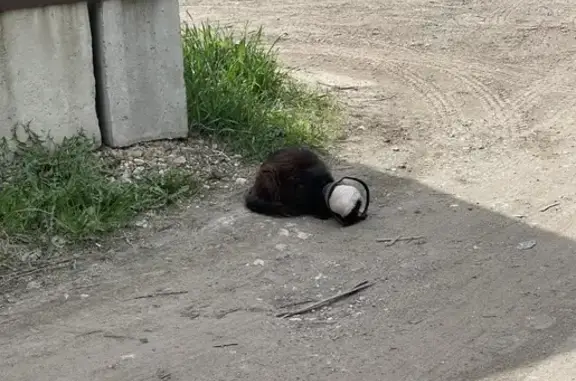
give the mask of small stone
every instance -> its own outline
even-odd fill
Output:
[[[186,163],[187,161],[187,159],[183,156],[177,156],[173,161],[174,164],[178,165],[182,165]]]
[[[139,158],[143,156],[143,151],[141,150],[134,150],[129,152],[129,156],[135,158]]]
[[[132,182],[131,177],[131,173],[129,169],[126,169],[123,173],[121,177],[122,181],[129,183],[131,183]]]
[[[534,248],[536,245],[537,244],[535,240],[528,240],[530,241],[525,241],[520,243],[517,245],[517,249],[522,250],[528,250]]]
[[[287,245],[285,244],[279,244],[275,245],[275,248],[280,251],[284,251],[287,247]]]
[[[135,222],[134,225],[137,227],[143,228],[147,228],[149,225],[147,220],[146,219],[142,219]]]
[[[40,283],[36,281],[29,281],[26,287],[27,290],[31,290],[38,289],[41,287]]]
[[[544,314],[540,314],[542,315],[531,316],[527,318],[527,326],[536,330],[544,330],[549,328],[553,326],[556,322],[556,318]]]
[[[212,179],[216,180],[220,180],[224,178],[224,174],[217,170],[212,170],[209,177]]]
[[[145,164],[145,160],[144,160],[140,158],[136,158],[132,161],[136,164]]]
[[[235,181],[236,184],[239,185],[245,185],[247,183],[247,179],[240,177],[238,177]]]
[[[396,147],[393,147],[392,150],[393,151],[397,152],[400,151],[400,148]]]
[[[280,236],[284,236],[288,237],[290,234],[288,230],[283,228],[281,228],[278,233]]]
[[[54,246],[59,247],[63,247],[67,242],[65,238],[56,235],[51,238],[51,242]]]
[[[264,266],[264,261],[261,259],[257,259],[252,263],[255,265],[257,265]]]
[[[297,235],[298,238],[304,240],[308,239],[311,235],[312,234],[302,232],[298,232]]]

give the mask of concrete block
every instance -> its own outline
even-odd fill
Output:
[[[188,133],[185,87],[183,77],[183,62],[180,33],[179,7],[178,0],[110,0],[90,6],[95,44],[95,66],[98,90],[98,106],[103,140],[106,145],[114,147],[126,146],[145,141],[186,137]]]
[[[100,145],[101,139],[95,104],[95,80],[93,70],[93,59],[88,9],[86,3],[76,3],[69,5],[58,5],[0,13],[0,137],[10,137],[13,126],[19,123],[30,123],[30,129],[44,137],[48,133],[59,143],[63,138],[77,134],[82,129]]]

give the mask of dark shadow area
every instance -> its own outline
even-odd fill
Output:
[[[538,362],[566,348],[566,341],[576,328],[576,245],[573,241],[463,201],[408,179],[390,176],[362,165],[344,171],[334,170],[336,176],[351,175],[365,179],[371,188],[372,199],[369,220],[341,231],[350,239],[351,253],[337,253],[365,264],[365,277],[382,279],[379,286],[370,292],[378,301],[373,306],[376,312],[367,311],[359,326],[368,328],[362,335],[351,340],[370,350],[366,354],[379,366],[362,374],[371,380],[379,374],[386,380],[420,380],[465,381],[478,380],[493,374]],[[376,238],[400,237],[423,236],[423,241],[397,241],[393,246],[376,242]]]
[[[48,379],[74,377],[88,380],[114,380],[149,379],[160,366],[169,369],[175,380],[264,380],[475,381],[504,371],[532,365],[555,354],[571,350],[568,340],[575,330],[576,284],[576,245],[573,241],[533,227],[405,178],[391,176],[368,167],[347,164],[347,170],[333,169],[335,176],[349,175],[364,179],[370,187],[372,199],[368,220],[343,229],[335,220],[322,221],[311,218],[270,219],[247,212],[241,205],[242,191],[215,196],[222,201],[203,210],[193,208],[173,216],[174,227],[155,231],[141,231],[143,238],[115,251],[97,274],[89,261],[79,262],[73,276],[83,280],[59,287],[53,299],[41,298],[4,317],[0,330],[5,344],[0,367],[12,370],[13,380],[30,380],[44,368]],[[320,310],[286,320],[275,316],[300,302],[329,296],[365,280],[376,280],[375,286]],[[98,334],[83,335],[99,330],[121,332],[149,339],[146,345],[136,340],[113,341]],[[116,354],[134,353],[134,358],[111,370],[107,365],[112,346]],[[138,300],[134,297],[169,289],[187,294]],[[83,286],[64,302],[62,290],[73,289],[72,284]],[[236,343],[232,350],[216,346],[228,343]],[[393,240],[398,237],[423,237],[417,240]],[[195,221],[210,212],[210,221]],[[300,239],[298,231],[309,235]],[[90,294],[86,300],[79,293]]]

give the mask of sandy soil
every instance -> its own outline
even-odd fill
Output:
[[[332,223],[308,219],[270,220],[243,211],[237,192],[174,217],[171,227],[146,231],[143,238],[115,248],[100,262],[84,262],[63,282],[6,299],[0,310],[0,368],[1,380],[267,380],[371,380],[376,381],[575,380],[576,245],[574,128],[576,112],[576,3],[566,0],[503,0],[307,1],[285,0],[239,1],[205,0],[183,7],[196,21],[213,20],[239,25],[247,21],[263,25],[272,38],[281,34],[281,56],[301,77],[333,87],[351,108],[350,135],[340,152],[345,162],[334,169],[337,174],[350,173],[368,179],[374,194],[370,220],[344,230]],[[274,317],[287,304],[329,296],[365,279],[377,281],[374,287],[322,310],[288,320]],[[424,236],[421,240],[386,245],[376,239],[401,236]],[[138,299],[133,297],[168,289],[189,293]]]

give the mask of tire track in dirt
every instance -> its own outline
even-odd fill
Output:
[[[539,124],[539,128],[543,130],[549,130],[553,128],[561,119],[568,119],[567,123],[573,124],[576,117],[576,97],[572,97],[569,101],[562,101],[563,106],[555,111],[552,116],[546,118],[545,122]]]
[[[562,141],[566,140],[571,141],[572,135],[563,134],[563,139],[558,139],[558,131],[568,131],[570,126],[574,124],[576,117],[576,97],[571,97],[554,103],[554,107],[548,109],[541,118],[532,125],[527,128],[519,123],[515,125],[516,129],[521,136],[526,137],[535,136],[535,138],[529,138],[523,142],[528,148],[535,148],[536,151],[542,151],[548,155],[562,145]],[[541,136],[544,135],[544,140]]]
[[[492,90],[480,80],[471,73],[466,73],[463,71],[459,71],[458,66],[454,67],[451,67],[445,63],[428,61],[424,59],[409,61],[414,65],[415,65],[439,71],[452,78],[460,82],[468,91],[472,95],[478,99],[482,106],[493,121],[499,124],[504,116],[505,102],[494,90]]]
[[[401,48],[404,58],[392,58],[388,52],[381,54],[374,50],[372,52],[377,54],[361,54],[354,48],[339,48],[338,54],[341,58],[344,54],[352,61],[356,61],[360,58],[365,58],[377,64],[376,68],[380,68],[402,81],[424,97],[436,115],[438,125],[445,126],[455,121],[454,114],[461,120],[465,119],[460,106],[456,106],[457,102],[455,98],[451,96],[430,81],[417,75],[415,71],[408,68],[420,67],[437,71],[460,83],[472,96],[476,98],[488,115],[491,122],[501,124],[505,115],[506,102],[496,91],[491,89],[479,79],[465,69],[460,69],[471,65],[460,61],[456,66],[442,61],[439,57],[424,53],[420,54],[410,49]],[[336,54],[327,48],[318,47],[315,51],[319,54]],[[381,57],[387,57],[385,61]]]
[[[506,116],[503,122],[506,125],[512,125],[514,126],[521,121],[523,115],[537,104],[542,96],[541,89],[537,86],[531,86],[527,89],[519,94],[512,95],[513,100],[509,100]]]
[[[455,105],[454,99],[441,90],[438,86],[422,77],[408,67],[410,63],[398,61],[398,62],[389,61],[381,63],[378,67],[382,69],[391,75],[397,78],[403,83],[422,96],[426,102],[431,108],[436,120],[437,127],[445,128],[450,127],[455,120],[453,115],[458,113],[458,109]]]
[[[484,76],[488,75],[495,78],[494,70],[489,70],[484,63],[480,62],[453,61],[449,62],[437,55],[418,51],[401,46],[395,46],[394,50],[402,50],[403,56],[410,60],[411,63],[438,70],[451,77],[457,80],[469,89],[473,91],[473,95],[481,102],[485,111],[490,115],[493,123],[500,125],[506,128],[506,124],[510,119],[510,98],[519,99],[515,96],[504,98],[485,84],[479,79],[474,76],[474,71],[479,73]],[[508,70],[502,70],[500,67],[499,73],[507,74],[510,76],[515,76],[519,74]]]
[[[501,25],[507,23],[511,16],[513,14],[527,2],[526,0],[508,1],[504,0],[503,2],[505,5],[500,7],[496,10],[487,18],[487,22],[491,24],[497,25]]]
[[[505,98],[499,94],[474,75],[475,69],[470,69],[470,65],[462,62],[456,63],[444,61],[435,55],[412,52],[408,56],[404,55],[402,59],[389,58],[383,63],[381,57],[388,54],[375,56],[358,54],[356,50],[349,51],[345,48],[340,48],[338,55],[341,59],[346,55],[351,62],[345,66],[352,65],[361,58],[367,58],[371,61],[377,63],[377,67],[389,75],[398,79],[402,84],[406,85],[426,102],[433,115],[435,125],[445,130],[451,128],[459,123],[458,119],[465,120],[462,109],[458,105],[457,99],[451,96],[430,81],[417,74],[421,70],[415,69],[419,67],[437,71],[451,78],[473,96],[485,111],[486,127],[495,132],[511,137],[515,136],[524,122],[525,115],[533,108],[539,105],[550,91],[569,91],[561,82],[563,75],[556,75],[556,79],[552,78],[545,78],[535,81],[523,91],[512,94]],[[571,110],[571,104],[576,98],[569,95],[565,100],[549,106],[550,111],[546,113],[547,126],[552,126]],[[482,77],[491,75],[488,69],[483,69],[477,74]],[[322,49],[316,49],[316,54],[320,54]],[[334,52],[324,52],[329,55],[334,55]]]
[[[416,65],[421,65],[442,71],[464,83],[476,92],[476,96],[486,105],[485,109],[494,116],[492,120],[510,133],[518,130],[519,125],[522,124],[525,114],[542,103],[546,96],[552,92],[564,91],[570,93],[561,101],[548,105],[548,112],[546,112],[546,121],[544,125],[550,128],[558,121],[573,110],[576,103],[576,92],[564,83],[565,73],[556,73],[533,82],[524,90],[505,98],[501,97],[479,80],[475,79],[472,74],[460,73],[446,62],[429,58],[439,58],[423,54],[420,59],[412,58],[411,62]]]
[[[382,56],[369,54],[345,47],[334,48],[320,45],[315,45],[314,50],[314,57],[323,57],[321,61],[337,61],[342,64],[348,61],[342,68],[354,67],[356,72],[359,67],[366,66],[363,70],[367,72],[377,73],[379,71],[383,71],[398,80],[400,84],[406,86],[422,97],[432,113],[436,126],[444,129],[449,127],[463,117],[455,99],[440,88],[430,80],[423,77],[411,68],[412,62],[405,60],[381,59]],[[293,45],[282,50],[290,56],[310,56],[310,51],[303,51],[299,45]],[[373,63],[366,65],[366,61]]]
[[[553,73],[552,75],[542,78],[529,86],[528,88],[518,93],[513,96],[514,100],[509,102],[507,114],[504,123],[509,124],[515,127],[522,123],[522,117],[532,109],[540,104],[549,93],[567,90],[560,83],[565,78],[565,74],[557,73]],[[571,110],[571,106],[576,100],[576,92],[571,91],[562,101],[553,103],[548,107],[553,111],[547,114],[547,120],[558,120],[560,113]]]
[[[389,57],[390,52],[379,54],[377,50],[372,50],[372,54],[360,53],[354,48],[339,47],[340,55],[346,55],[352,60],[366,58],[372,61],[379,62],[378,67],[387,68],[388,73],[398,78],[424,97],[426,101],[432,108],[436,116],[438,126],[444,126],[455,121],[450,116],[456,113],[461,115],[461,111],[457,104],[456,100],[425,79],[417,76],[414,71],[409,71],[407,66],[427,68],[438,71],[452,78],[462,84],[479,101],[489,117],[490,125],[502,127],[499,131],[514,132],[516,127],[522,120],[524,114],[541,102],[543,97],[552,91],[572,91],[570,87],[565,85],[562,79],[564,75],[560,74],[554,75],[534,81],[525,91],[512,94],[508,97],[504,98],[476,77],[472,71],[478,71],[482,76],[493,75],[493,71],[483,67],[483,63],[448,62],[433,54],[418,52],[411,49],[395,45],[394,50],[402,50],[403,59],[388,58],[384,63],[380,57],[384,56]],[[555,111],[551,114],[550,118],[563,111],[561,103],[569,104],[575,98],[569,95],[564,102],[554,104]],[[471,69],[475,64],[480,65],[480,69]],[[510,71],[510,76],[518,74]],[[515,82],[511,77],[507,82]]]
[[[434,115],[435,125],[445,127],[456,121],[463,112],[462,107],[458,105],[458,98],[451,95],[430,80],[419,75],[420,68],[434,70],[452,80],[454,88],[461,87],[484,111],[486,124],[493,127],[500,126],[512,133],[528,112],[537,105],[548,92],[558,89],[563,83],[551,84],[541,80],[519,92],[504,96],[486,84],[483,78],[492,78],[518,86],[523,73],[529,75],[533,78],[541,74],[519,67],[508,68],[493,63],[471,62],[450,60],[437,54],[428,53],[387,42],[387,47],[378,49],[370,43],[370,51],[359,51],[358,46],[345,45],[339,46],[336,53],[332,43],[314,43],[313,55],[317,55],[322,51],[331,56],[346,55],[351,60],[351,64],[365,58],[375,63],[386,72],[400,81],[422,97]],[[488,17],[487,22],[494,24],[505,24],[518,11],[529,4],[530,0],[517,0],[509,3],[504,2]],[[291,45],[298,41],[304,46],[310,46],[310,42],[304,35],[292,37]],[[240,13],[250,13],[256,3],[252,2],[248,5],[235,6],[241,8]],[[553,116],[562,111],[561,104],[555,104]],[[331,25],[323,25],[321,29],[331,29]],[[382,57],[387,57],[388,62],[384,63]],[[449,7],[459,8],[461,5]],[[387,15],[393,18],[397,15]],[[307,49],[307,55],[312,52]],[[566,104],[570,104],[569,98]]]
[[[564,82],[565,74],[558,73],[530,82],[526,90],[516,93],[504,98],[473,77],[473,73],[458,72],[458,66],[470,66],[460,61],[456,67],[447,62],[443,62],[441,58],[434,55],[418,52],[404,48],[404,55],[411,54],[410,61],[417,65],[421,64],[434,69],[440,70],[466,84],[476,91],[479,99],[488,106],[486,110],[494,115],[494,121],[510,131],[514,130],[514,123],[520,123],[524,114],[539,104],[546,95],[553,91],[563,91],[575,94],[552,106],[556,111],[549,117],[555,119],[555,115],[564,111],[560,104],[572,104],[576,97],[576,92]],[[505,82],[514,83],[511,78]],[[490,70],[484,72],[490,74]],[[569,112],[571,106],[567,106]]]

